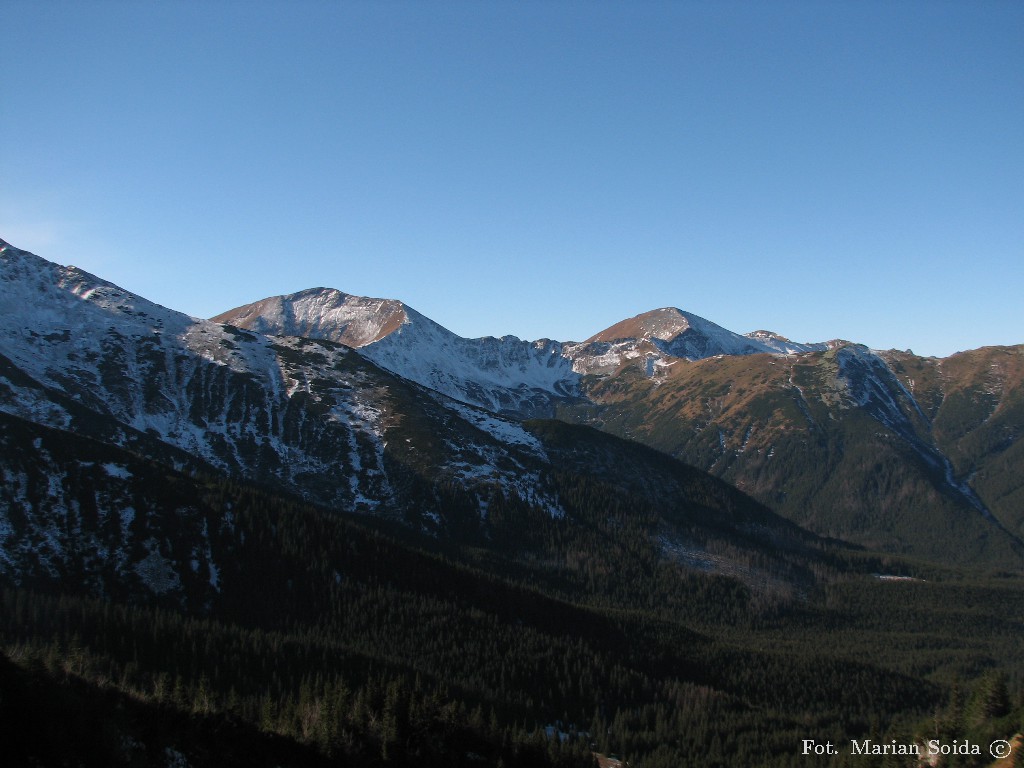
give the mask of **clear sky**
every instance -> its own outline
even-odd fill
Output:
[[[677,305],[740,333],[767,327],[801,342],[845,338],[937,356],[988,344],[1024,343],[1024,2],[913,2],[486,2],[70,2],[3,0],[0,4],[0,237],[58,263],[77,265],[164,305],[203,317],[267,296],[317,286],[402,300],[460,335],[578,340],[647,309]]]

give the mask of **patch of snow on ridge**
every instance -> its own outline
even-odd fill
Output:
[[[540,457],[546,458],[546,454],[539,439],[530,433],[519,423],[509,419],[502,418],[482,409],[477,408],[458,402],[446,399],[441,402],[449,409],[456,412],[464,419],[502,443],[515,445],[526,449]]]
[[[109,476],[121,479],[131,479],[132,474],[127,468],[122,465],[111,463],[106,463],[101,466]]]
[[[564,354],[572,360],[572,367],[575,372],[582,375],[590,374],[605,375],[613,373],[627,360],[639,356],[641,347],[654,350],[649,343],[632,340],[624,340],[616,342],[592,341],[580,343],[569,343],[564,345]]]
[[[881,358],[863,346],[848,346],[839,350],[835,356],[839,367],[838,377],[845,385],[849,406],[865,409],[883,424],[898,431],[910,440],[915,440],[913,426],[894,397],[892,390],[908,394]],[[910,397],[909,402],[917,403]]]
[[[744,334],[746,338],[755,340],[771,349],[777,353],[788,355],[799,354],[811,351],[826,351],[830,348],[828,343],[802,343],[794,342],[787,338],[771,331],[759,330]]]
[[[548,457],[540,440],[517,422],[438,394],[436,398],[443,406],[494,439],[496,444],[469,440],[456,443],[446,441],[450,450],[458,459],[448,464],[446,469],[468,487],[474,490],[482,519],[486,519],[488,508],[488,486],[505,494],[512,494],[556,519],[564,517],[566,513],[555,494],[545,489],[541,471],[525,466],[526,456],[507,451],[507,447],[523,449],[527,453],[547,463]]]

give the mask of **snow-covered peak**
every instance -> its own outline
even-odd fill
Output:
[[[564,397],[575,391],[579,375],[572,368],[572,362],[561,355],[562,345],[546,340],[527,342],[513,336],[464,339],[399,301],[353,296],[334,289],[317,288],[285,296],[272,297],[218,315],[212,320],[263,333],[325,339],[359,348],[362,355],[390,371],[456,399],[494,411],[523,415],[551,415],[553,398]]]
[[[362,297],[347,294],[335,289],[322,287],[310,289],[287,295],[270,297],[229,311],[212,318],[214,322],[226,323],[263,333],[320,338],[338,342],[353,347],[360,347],[376,342],[405,325],[416,320],[431,322],[397,300]]]
[[[588,342],[612,342],[630,339],[644,340],[652,338],[668,341],[689,329],[691,317],[699,320],[703,320],[676,308],[667,307],[653,310],[619,322],[587,339]]]
[[[695,360],[720,354],[739,355],[762,353],[773,353],[777,350],[759,340],[741,336],[699,316],[672,307],[653,310],[620,322],[591,337],[588,342],[650,341],[663,353],[676,357]]]

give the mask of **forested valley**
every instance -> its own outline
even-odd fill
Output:
[[[577,472],[554,478],[568,514],[560,519],[495,492],[485,520],[453,513],[445,537],[422,534],[401,521],[349,515],[220,478],[179,475],[168,471],[149,493],[165,493],[167,547],[174,540],[175,506],[186,491],[209,523],[213,567],[194,561],[194,581],[162,596],[116,581],[56,580],[42,573],[0,590],[0,718],[8,765],[485,766],[593,766],[596,752],[646,767],[827,764],[829,759],[801,754],[802,739],[848,744],[851,739],[1009,737],[1021,729],[1024,648],[1021,643],[1023,582],[1019,574],[959,569],[815,540],[771,556],[707,535],[705,551],[729,551],[732,574],[665,555],[648,498]],[[423,487],[453,511],[464,503],[457,488]],[[915,764],[843,754],[831,762],[861,766]],[[944,764],[984,765],[983,759],[955,757]]]

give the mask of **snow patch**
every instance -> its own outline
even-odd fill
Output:
[[[128,470],[125,466],[113,463],[105,463],[101,465],[104,470],[109,476],[121,479],[129,479],[133,477],[132,473]]]
[[[546,459],[546,454],[539,439],[530,433],[519,423],[507,418],[503,418],[480,408],[475,408],[457,401],[443,398],[442,403],[447,408],[457,413],[464,419],[482,431],[487,433],[500,442],[526,449],[535,455]]]

